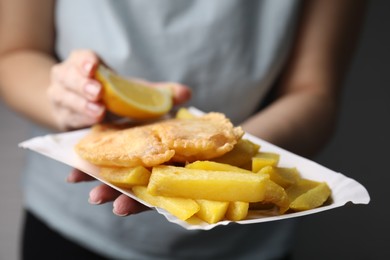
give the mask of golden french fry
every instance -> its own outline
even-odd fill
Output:
[[[238,167],[223,163],[221,163],[210,161],[195,161],[197,162],[190,163],[185,166],[185,168],[192,169],[208,170],[215,171],[228,171],[235,172],[248,173],[252,173],[252,172]]]
[[[282,214],[286,212],[289,208],[289,199],[285,190],[280,186],[274,182],[268,179],[266,187],[265,197],[263,201],[265,203],[271,203],[279,207],[279,213]]]
[[[272,181],[286,189],[287,188],[295,183],[299,180],[301,179],[299,173],[296,168],[290,168],[278,167],[266,166],[259,171],[259,173],[268,175]]]
[[[258,151],[260,147],[259,145],[254,143],[249,140],[245,139],[240,139],[237,143],[232,150],[221,156],[213,159],[213,161],[227,164],[239,167],[241,167],[251,162],[252,158]]]
[[[314,187],[309,189],[305,192],[302,194],[296,197],[290,204],[290,208],[295,211],[302,211],[312,209],[321,206],[329,197],[331,193],[331,191],[328,185],[324,182],[323,183],[319,183]],[[295,195],[297,194],[291,195],[291,190],[290,192],[286,192],[290,193],[291,197],[297,196]],[[311,185],[307,185],[308,188]],[[306,179],[305,182],[307,181]]]
[[[185,220],[189,218],[199,211],[200,207],[195,201],[191,199],[181,198],[177,198],[158,196],[151,195],[147,190],[147,188],[143,186],[136,186],[132,188],[134,193],[137,197],[154,206],[162,208],[169,212],[173,215],[182,220]]]
[[[249,203],[247,202],[236,201],[234,202],[230,202],[226,214],[226,218],[229,220],[233,221],[237,221],[245,219],[247,216],[249,208]]]
[[[253,172],[257,172],[266,166],[277,166],[277,165],[279,161],[280,155],[276,153],[266,152],[258,152],[252,159],[252,170]]]
[[[99,176],[100,176],[105,180],[119,187],[125,188],[129,188],[140,185],[146,186],[148,184],[149,180],[151,174],[149,170],[142,166],[138,166],[133,168],[108,167],[104,167],[100,168]]]
[[[288,196],[290,202],[294,201],[295,199],[303,194],[319,185],[319,182],[314,181],[306,179],[301,179],[286,189],[286,192]]]
[[[172,197],[180,197],[196,199],[202,199],[220,201],[233,201],[256,202],[264,199],[266,180],[268,180],[268,176],[261,174],[249,173],[243,173],[224,171],[212,171],[189,169],[181,167],[167,166],[158,166],[153,168],[150,180],[148,186],[148,190],[151,194]]]
[[[210,224],[212,224],[218,222],[223,219],[228,208],[229,204],[229,202],[212,201],[208,200],[196,200],[196,201],[200,207],[200,209],[196,214],[196,216]]]

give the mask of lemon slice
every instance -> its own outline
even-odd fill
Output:
[[[103,94],[103,100],[108,110],[118,115],[138,119],[147,119],[159,117],[167,113],[172,107],[172,93],[169,89],[155,88],[139,82],[126,79],[116,74],[112,71],[100,64],[95,74],[95,78],[102,84],[104,93]]]

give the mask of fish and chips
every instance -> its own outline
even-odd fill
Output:
[[[323,205],[330,197],[331,191],[326,183],[307,180],[301,177],[297,169],[279,167],[279,154],[263,152],[260,146],[243,138],[244,132],[241,127],[236,127],[223,114],[213,112],[197,117],[193,116],[185,110],[180,110],[175,118],[128,128],[120,128],[108,125],[97,125],[74,147],[80,157],[101,168],[99,176],[119,187],[131,189],[136,196],[150,205],[162,208],[178,218],[190,222],[197,218],[209,223],[215,223],[224,219],[238,221],[246,218],[251,210],[263,210],[272,207],[278,209],[278,214],[311,209]]]

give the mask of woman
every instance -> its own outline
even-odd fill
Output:
[[[364,1],[343,0],[281,1],[275,0],[253,1],[227,0],[221,1],[160,1],[64,1],[44,0],[38,1],[2,0],[0,8],[0,82],[3,99],[14,109],[34,122],[32,135],[40,135],[57,130],[63,131],[90,126],[103,120],[107,112],[101,100],[102,87],[92,76],[98,63],[102,61],[120,74],[140,78],[166,86],[164,82],[179,82],[173,86],[175,103],[182,104],[192,96],[188,104],[205,111],[221,111],[249,133],[304,156],[312,156],[326,143],[333,130],[339,105],[340,87],[353,49],[364,7]],[[283,221],[266,224],[218,227],[210,231],[188,231],[166,221],[163,217],[104,185],[88,182],[77,185],[66,184],[62,181],[71,169],[36,154],[29,154],[24,180],[26,205],[26,221],[24,229],[23,258],[62,256],[75,257],[102,257],[131,259],[222,258],[275,259],[288,257],[292,246],[293,221]],[[68,183],[91,180],[84,174],[74,169],[67,178]],[[101,205],[94,208],[84,200],[89,195],[89,203]]]

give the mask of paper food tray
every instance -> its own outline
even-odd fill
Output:
[[[262,151],[274,152],[280,154],[280,160],[278,165],[282,167],[296,167],[302,176],[307,179],[326,182],[332,191],[330,204],[315,209],[304,211],[279,215],[271,211],[254,211],[249,213],[247,219],[235,222],[241,224],[249,224],[280,220],[304,216],[340,207],[349,202],[356,204],[368,204],[370,200],[369,194],[363,185],[352,179],[340,173],[335,172],[310,160],[306,159],[253,136],[245,133],[244,137],[260,145]],[[79,157],[74,150],[74,145],[84,136],[90,131],[90,128],[76,131],[37,137],[30,139],[19,144],[19,146],[39,153],[80,170],[92,176],[102,182],[138,201],[150,207],[150,205],[139,199],[133,194],[131,190],[120,188],[112,184],[107,182],[99,177],[99,168],[87,162]],[[213,224],[209,224],[203,221],[187,222],[178,219],[174,216],[164,210],[159,208],[155,208],[158,212],[166,217],[168,221],[175,223],[189,230],[197,229],[208,230],[220,225],[226,225],[232,222],[226,220]],[[204,113],[196,108],[191,107],[190,112],[196,115],[200,115]]]

